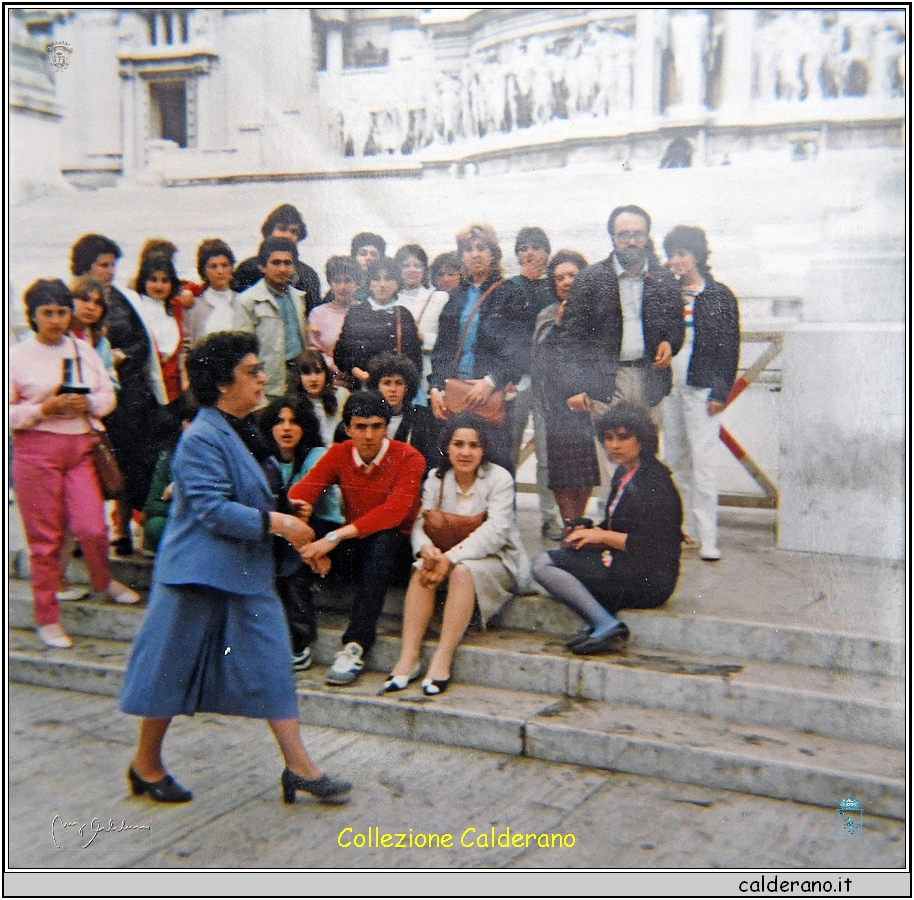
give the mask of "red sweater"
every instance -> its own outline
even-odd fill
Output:
[[[288,491],[289,499],[303,500],[313,505],[326,488],[334,484],[339,485],[343,496],[347,524],[354,524],[361,538],[383,530],[397,528],[409,536],[420,509],[420,486],[425,473],[425,460],[421,453],[407,443],[391,440],[387,451],[380,463],[367,474],[354,463],[352,440],[332,445],[307,474]]]

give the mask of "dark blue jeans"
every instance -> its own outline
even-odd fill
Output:
[[[344,541],[332,552],[332,568],[352,581],[353,597],[349,624],[342,638],[342,643],[356,642],[361,645],[366,656],[376,640],[376,629],[388,588],[393,583],[407,584],[411,573],[412,555],[410,538],[397,529],[390,529],[361,538]]]

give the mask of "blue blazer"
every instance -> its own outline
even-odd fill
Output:
[[[199,584],[238,594],[273,593],[275,571],[272,538],[264,536],[263,511],[274,510],[274,499],[262,469],[240,438],[215,408],[206,407],[201,409],[178,443],[172,462],[174,486],[171,514],[157,555],[153,579],[167,585]]]

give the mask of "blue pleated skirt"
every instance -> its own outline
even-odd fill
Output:
[[[288,630],[280,601],[275,594],[238,595],[199,585],[166,585],[155,583],[151,592],[147,613],[135,640],[120,698],[120,707],[124,712],[147,717],[168,717],[200,711],[274,720],[297,718],[298,713]]]

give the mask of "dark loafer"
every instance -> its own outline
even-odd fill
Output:
[[[139,777],[131,766],[127,772],[129,786],[134,796],[139,796],[146,794],[156,802],[169,803],[182,803],[190,801],[193,797],[192,793],[181,786],[169,775],[155,782],[148,782]]]
[[[572,652],[579,655],[585,655],[616,652],[621,652],[625,647],[630,635],[630,631],[624,623],[620,623],[604,632],[598,630],[586,640],[574,646]]]
[[[593,632],[592,626],[586,626],[578,632],[569,640],[565,644],[566,648],[573,649],[580,644],[590,639]]]

